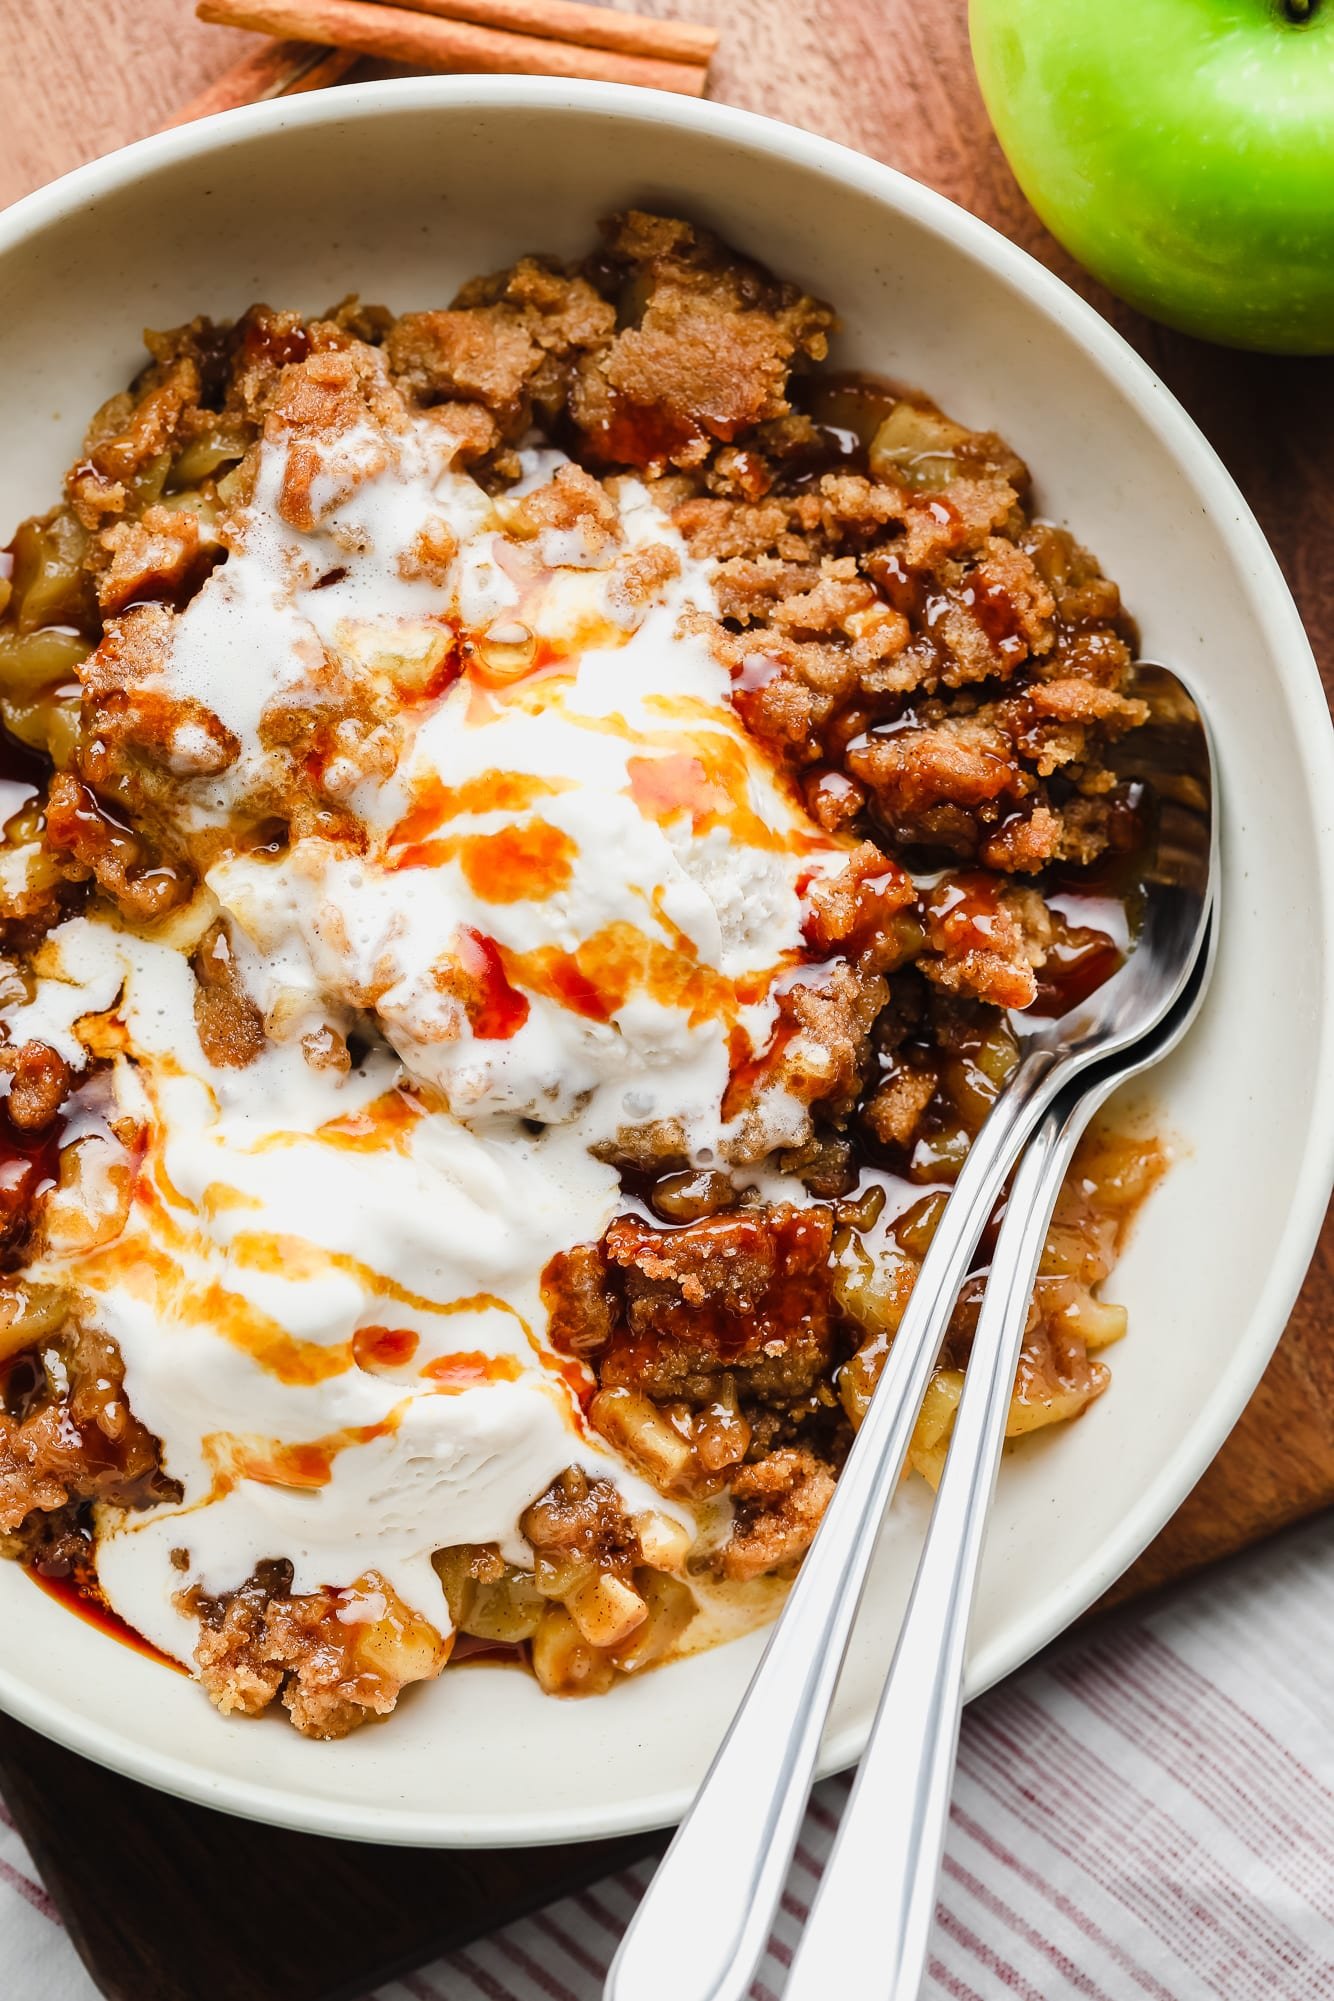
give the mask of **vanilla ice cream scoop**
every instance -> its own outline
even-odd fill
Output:
[[[523,1511],[570,1464],[613,1482],[631,1514],[665,1505],[586,1424],[579,1394],[593,1379],[547,1345],[541,1274],[555,1253],[601,1237],[623,1200],[607,1144],[628,1128],[672,1119],[701,1158],[721,1158],[724,1092],[737,1059],[764,1048],[777,1016],[776,987],[803,958],[803,888],[846,859],[732,710],[729,677],[702,634],[713,582],[638,480],[590,481],[551,451],[527,454],[521,482],[494,497],[452,464],[430,415],[405,412],[398,429],[344,432],[302,463],[304,526],[289,519],[293,440],[270,430],[221,565],[177,617],[142,671],[149,687],[215,719],[236,754],[218,771],[176,742],[170,764],[182,825],[206,873],[197,903],[168,934],[140,937],[107,916],[72,918],[46,941],[37,993],[6,1015],[11,1040],[39,1037],[81,1064],[90,1021],[100,1022],[121,1113],[145,1137],[120,1230],[91,1248],[51,1235],[34,1276],[77,1289],[81,1310],[119,1344],[132,1410],[161,1439],[163,1467],[182,1499],[142,1514],[102,1509],[98,1575],[111,1602],[140,1632],[188,1659],[195,1629],[179,1598],[183,1583],[223,1595],[275,1557],[290,1562],[296,1592],[346,1586],[373,1570],[442,1632],[449,1624],[431,1553],[466,1542],[524,1561]],[[188,952],[224,922],[233,972],[266,1028],[261,1053],[238,1065],[200,1041]],[[317,805],[278,839],[254,839],[264,814],[305,787],[318,764]]]
[[[774,1020],[770,985],[802,953],[800,879],[843,860],[741,724],[729,702],[729,676],[687,616],[714,606],[708,565],[695,561],[637,480],[614,482],[615,521],[593,540],[568,528],[518,540],[447,477],[449,512],[459,538],[445,593],[456,623],[458,676],[414,725],[392,774],[355,792],[368,837],[362,850],[318,837],[295,841],[280,858],[229,855],[209,870],[208,884],[232,920],[245,982],[270,1018],[297,1027],[329,1005],[368,1010],[409,1071],[461,1118],[506,1114],[560,1122],[596,1098],[606,1133],[671,1112],[701,1130],[716,1115],[737,1033],[761,1047]],[[328,614],[341,585],[312,595],[327,643],[349,649],[349,627]],[[634,600],[626,584],[647,547],[660,558],[661,586]],[[354,643],[382,665],[398,640],[388,627],[373,646],[358,624]],[[270,541],[254,535],[233,563],[272,562]],[[510,522],[538,485],[527,484],[502,510]],[[545,452],[534,471],[559,472],[559,454]]]

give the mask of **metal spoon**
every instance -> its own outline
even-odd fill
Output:
[[[859,2001],[916,2001],[922,1983],[947,1825],[960,1722],[965,1642],[1029,1305],[1051,1215],[1078,1141],[1096,1113],[1123,1082],[1155,1065],[1179,1043],[1199,1011],[1212,971],[1218,923],[1211,923],[1190,983],[1162,1026],[1129,1051],[1084,1075],[1049,1108],[1019,1163],[993,1258],[943,1474],[888,1678],[854,1787],[789,1974],[783,2001],[827,2001],[828,1995],[857,1995]]]
[[[769,1931],[798,1835],[823,1730],[884,1514],[893,1494],[941,1339],[970,1257],[1018,1155],[1059,1093],[1089,1067],[1128,1049],[1165,1019],[1187,985],[1207,924],[1217,872],[1214,764],[1206,725],[1185,684],[1163,667],[1143,664],[1132,690],[1150,704],[1150,722],[1123,739],[1115,765],[1121,778],[1150,786],[1161,805],[1137,945],[1118,972],[1066,1016],[1023,1037],[1021,1059],[970,1150],[922,1267],[877,1387],[821,1524],[737,1714],[617,1953],[606,1982],[605,2001],[742,2001]]]

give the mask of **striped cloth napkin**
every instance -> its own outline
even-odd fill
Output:
[[[972,1706],[966,1716],[927,1987],[928,2001],[1208,2001],[1334,2001],[1334,1527],[1329,1517],[1207,1576],[1151,1610],[1131,1611],[1067,1642]],[[607,1965],[650,1872],[644,1863],[380,1990],[372,2001],[597,2001]],[[0,1995],[19,2001],[92,2001],[94,1992],[0,1803]],[[838,1777],[817,1789],[753,2001],[777,2001],[800,1927],[830,1848],[850,1782]]]

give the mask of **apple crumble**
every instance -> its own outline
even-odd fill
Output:
[[[628,212],[578,266],[533,256],[402,317],[350,298],[319,319],[268,307],[147,336],[148,366],[97,412],[58,506],[17,529],[0,580],[0,711],[6,729],[0,881],[0,1547],[190,1667],[223,1712],[252,1716],[278,1702],[308,1735],[338,1737],[468,1654],[509,1651],[553,1694],[597,1693],[772,1603],[816,1530],[960,1163],[1018,1056],[1013,1013],[1055,1017],[1111,973],[1133,941],[1145,800],[1114,776],[1107,747],[1146,718],[1129,685],[1134,629],[1092,556],[1032,510],[1028,469],[997,434],[964,428],[917,392],[826,367],[834,311],[679,219]],[[1156,1146],[1107,1134],[1084,1150],[1052,1226],[1013,1399],[1012,1434],[1073,1417],[1101,1392],[1124,1312],[1098,1297],[1132,1212],[1163,1166]],[[981,1267],[962,1292],[910,1452],[916,1474],[938,1478],[974,1327]]]

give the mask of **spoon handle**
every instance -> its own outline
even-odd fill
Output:
[[[970,1258],[1016,1156],[1059,1087],[1063,1060],[1049,1050],[1031,1049],[996,1103],[967,1157],[920,1272],[881,1377],[822,1522],[740,1707],[706,1778],[635,1916],[608,1975],[604,2001],[742,2001],[768,1935],[799,1831],[829,1708],[886,1506],[893,1495],[938,1349]]]
[[[1070,1156],[1097,1098],[1080,1099],[1063,1125],[1061,1104],[1049,1111],[1029,1145],[1015,1176],[978,1323],[943,1473],[907,1611],[861,1768],[786,1984],[785,2001],[825,2001],[830,1994],[855,1994],[867,2001],[917,2001],[926,1959],[957,1750],[966,1642],[976,1582],[1031,1295],[1052,1211]]]

